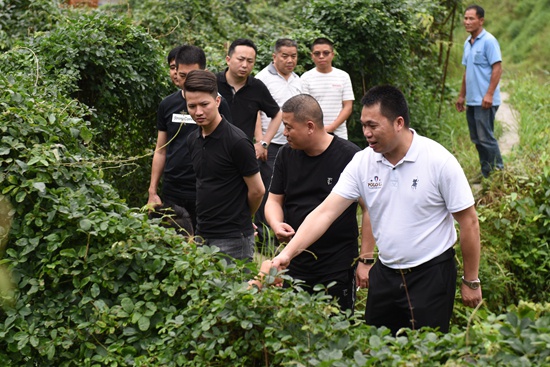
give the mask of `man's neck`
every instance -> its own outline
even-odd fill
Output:
[[[389,162],[395,166],[398,163],[405,157],[412,143],[414,134],[412,130],[406,128],[403,132],[404,136],[398,137],[398,139],[402,139],[400,144],[398,146],[394,151],[383,154],[383,155]]]
[[[332,72],[333,68],[331,65],[329,66],[328,66],[322,69],[318,67],[316,67],[316,70],[320,73],[328,73]]]
[[[222,117],[220,114],[213,123],[206,126],[201,126],[201,134],[203,138],[213,133],[222,121]]]
[[[288,80],[292,74],[292,72],[287,74],[286,75],[280,72],[277,68],[273,62],[272,64],[277,73],[286,80],[288,81]]]
[[[483,28],[480,28],[478,31],[471,33],[471,42],[473,43],[478,36],[483,32]]]
[[[225,74],[228,84],[233,87],[235,91],[237,91],[243,87],[247,82],[248,78],[248,76],[244,78],[236,78],[231,74],[229,70],[227,70]]]
[[[332,142],[335,137],[332,135],[325,132],[323,132],[322,136],[319,137],[319,138],[313,146],[309,147],[306,149],[304,149],[305,154],[311,157],[314,157],[319,155],[326,151]]]

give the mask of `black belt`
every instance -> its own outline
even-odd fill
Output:
[[[449,260],[455,257],[455,250],[451,247],[443,253],[428,261],[415,267],[410,268],[398,269],[390,268],[380,262],[380,264],[389,269],[399,274],[404,273],[416,272],[430,267],[435,265]]]

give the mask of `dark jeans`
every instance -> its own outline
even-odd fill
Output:
[[[379,327],[384,326],[388,327],[395,335],[400,328],[409,328],[417,330],[424,326],[437,327],[443,332],[448,332],[454,304],[457,271],[454,256],[454,250],[450,249],[440,256],[443,261],[439,262],[432,260],[433,265],[426,263],[415,268],[407,269],[402,271],[390,268],[377,261],[370,270],[369,277],[369,288],[366,305],[365,316],[367,324]]]
[[[503,163],[499,147],[498,142],[494,135],[494,121],[498,106],[494,106],[489,109],[484,109],[480,106],[468,106],[466,112],[471,141],[475,144],[479,156],[481,167],[481,172],[484,177],[488,177],[493,169],[503,169]]]
[[[252,261],[254,254],[254,235],[247,236],[243,235],[241,237],[235,238],[204,238],[196,237],[197,243],[208,246],[215,246],[219,248],[221,253],[227,254],[230,258],[229,261],[232,262],[231,258],[242,260],[246,259]]]

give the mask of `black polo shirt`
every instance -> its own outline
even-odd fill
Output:
[[[194,170],[196,175],[197,191],[197,234],[205,238],[235,238],[243,235],[248,236],[253,234],[252,217],[248,203],[248,188],[243,177],[251,176],[259,172],[259,168],[255,154],[254,146],[241,130],[229,123],[226,119],[222,117],[222,120],[216,129],[209,135],[203,138],[199,128],[189,136],[188,143]]]
[[[272,118],[276,116],[280,108],[265,85],[262,81],[251,76],[249,76],[245,85],[235,93],[233,87],[227,82],[226,75],[227,70],[217,73],[218,89],[219,93],[226,99],[229,104],[234,125],[238,127],[252,140],[254,139],[254,134],[257,118],[258,111],[263,111],[268,117]]]
[[[181,89],[163,99],[159,105],[157,112],[157,130],[166,132],[169,144],[166,148],[166,159],[163,174],[162,194],[170,197],[182,200],[196,200],[196,190],[195,175],[192,166],[190,155],[188,150],[187,139],[190,134],[198,129],[196,124],[182,124],[181,116],[185,116],[189,117],[186,102]],[[228,103],[223,97],[219,107],[219,112],[229,121],[231,121],[230,111]]]

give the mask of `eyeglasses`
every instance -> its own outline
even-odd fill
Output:
[[[312,52],[313,56],[318,57],[322,56],[321,55],[321,53],[324,57],[328,57],[332,52],[333,51],[324,50],[326,51],[318,51]]]

